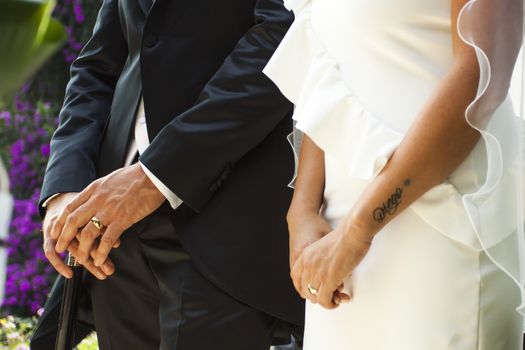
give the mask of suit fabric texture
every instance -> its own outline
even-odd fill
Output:
[[[292,191],[287,186],[293,175],[294,157],[285,137],[292,130],[291,105],[262,71],[293,20],[293,15],[285,9],[281,0],[156,0],[154,5],[150,0],[104,0],[92,36],[72,66],[59,126],[51,141],[51,153],[42,189],[41,202],[56,193],[81,191],[93,181],[121,167],[124,161],[137,107],[142,95],[151,145],[138,159],[184,202],[177,210],[163,209],[154,214],[170,221],[181,245],[198,272],[214,286],[241,303],[286,323],[300,326],[303,321],[303,304],[295,292],[289,276],[287,228],[285,218]]]

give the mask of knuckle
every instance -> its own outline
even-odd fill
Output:
[[[67,226],[67,227],[75,225],[77,217],[77,214],[75,213],[71,213],[73,214],[68,215],[67,220],[66,218],[65,226]]]
[[[50,260],[51,260],[53,256],[53,252],[48,248],[44,248],[44,253],[47,259]]]
[[[100,240],[102,245],[112,246],[114,242],[113,243],[113,239],[110,236],[110,234],[106,234],[102,236]]]
[[[76,252],[76,258],[79,262],[84,263],[86,262],[87,258],[87,254],[85,249],[81,247],[79,247],[79,248]]]
[[[83,230],[81,234],[81,239],[83,240],[87,240],[91,241],[97,238],[99,234],[90,228],[87,228]]]
[[[73,202],[71,202],[64,206],[64,207],[62,211],[62,213],[68,215],[73,211],[74,207]]]
[[[89,198],[95,203],[99,203],[104,201],[105,199],[105,198],[104,194],[99,193],[95,193]]]

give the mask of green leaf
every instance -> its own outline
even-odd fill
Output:
[[[63,43],[66,39],[65,29],[59,22],[51,18],[51,13],[55,5],[55,0],[0,0],[1,11],[0,12],[0,100],[6,100],[12,92],[18,88],[33,74],[38,70],[41,66]]]

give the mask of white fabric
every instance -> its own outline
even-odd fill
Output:
[[[476,191],[463,195],[463,202],[482,248],[497,266],[508,274],[520,289],[522,294],[522,304],[518,310],[525,315],[525,253],[523,187],[523,163],[524,159],[523,136],[523,119],[515,117],[509,109],[505,110],[505,104],[500,105],[507,95],[514,71],[519,72],[520,65],[516,65],[516,59],[523,43],[524,26],[523,0],[470,0],[462,9],[458,19],[457,28],[462,40],[475,49],[480,67],[480,76],[477,95],[467,109],[465,115],[467,121],[472,127],[480,132],[485,143],[487,161],[485,181]],[[521,101],[523,97],[523,85],[518,96]],[[519,115],[523,116],[523,110],[517,109]]]
[[[507,274],[520,270],[518,244],[511,245],[516,237],[517,210],[514,202],[509,210],[497,206],[517,197],[517,174],[511,165],[519,153],[511,149],[522,123],[513,109],[511,101],[507,98],[498,108],[492,121],[494,133],[498,133],[498,148],[506,153],[503,158],[494,158],[494,148],[484,139],[446,182],[431,189],[378,235],[365,261],[374,262],[372,272],[358,273],[368,265],[364,262],[357,268],[352,285],[354,294],[370,296],[356,299],[335,313],[326,312],[308,304],[305,350],[337,349],[362,350],[479,349],[518,350],[519,329],[523,328],[523,319],[515,310],[520,304],[520,290],[512,287]],[[451,22],[450,1],[446,0],[288,0],[284,4],[295,13],[296,20],[264,71],[295,105],[296,127],[310,136],[326,154],[326,179],[324,215],[334,225],[347,214],[366,184],[382,169],[412,123],[452,63]],[[479,211],[479,202],[470,207],[464,195],[478,192],[493,173],[493,167],[500,169],[500,179],[482,204],[484,217],[472,219]],[[508,253],[497,257],[499,269],[489,257],[489,248],[495,251],[504,247]],[[377,328],[375,332],[364,329],[365,325]],[[495,287],[497,283],[511,285],[507,288]],[[379,243],[382,239],[390,242],[382,248]],[[491,310],[499,316],[492,318],[486,310]],[[410,259],[399,264],[394,259]],[[418,238],[412,242],[406,235]],[[480,235],[481,229],[491,234]],[[502,329],[497,322],[507,324]]]
[[[134,137],[130,142],[128,149],[125,165],[126,166],[131,164],[137,153],[141,154],[146,150],[150,143],[147,128],[144,106],[143,99],[141,99],[137,113],[134,130]],[[140,162],[139,162],[146,174],[152,182],[168,201],[173,209],[175,209],[180,206],[183,202],[179,197],[174,194],[171,190]]]

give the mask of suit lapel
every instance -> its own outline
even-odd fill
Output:
[[[149,12],[153,3],[153,0],[138,0],[139,4],[145,15],[148,15]]]

